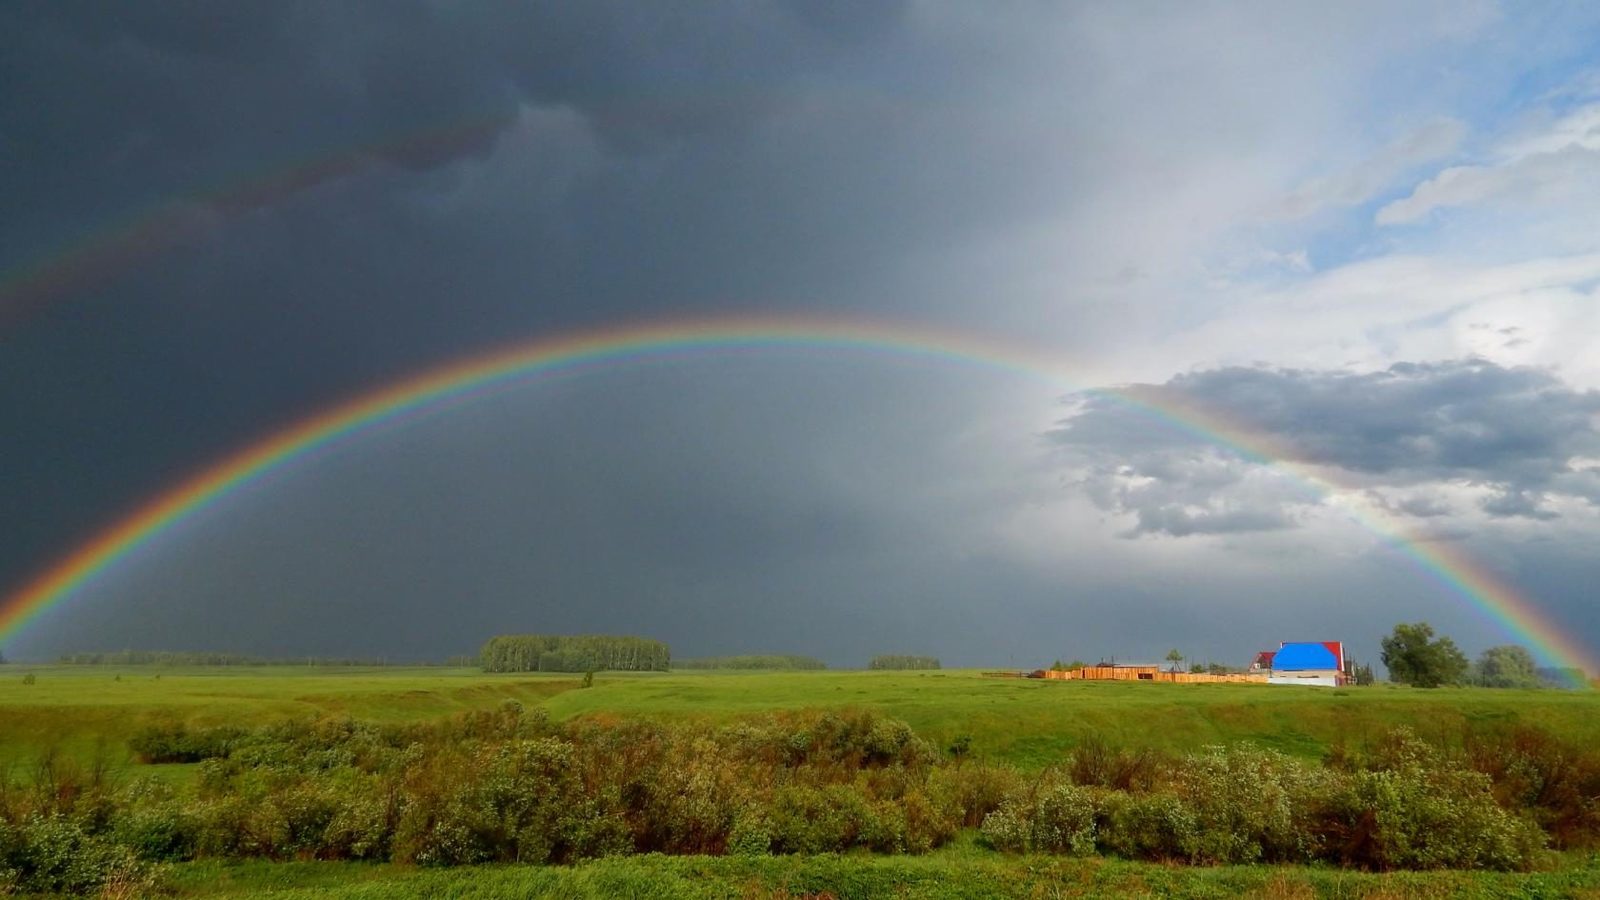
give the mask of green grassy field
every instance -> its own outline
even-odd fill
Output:
[[[983,678],[976,672],[696,672],[598,675],[590,690],[567,675],[487,675],[468,669],[193,668],[0,666],[0,765],[25,766],[49,747],[85,760],[100,752],[125,772],[157,773],[183,784],[194,766],[135,766],[126,747],[128,738],[150,722],[177,720],[194,726],[263,724],[289,718],[340,716],[387,722],[421,721],[497,706],[510,697],[561,720],[577,717],[729,720],[781,710],[864,707],[905,721],[940,745],[969,734],[975,754],[1032,769],[1053,764],[1085,736],[1098,733],[1114,745],[1186,750],[1206,744],[1248,741],[1303,757],[1317,757],[1339,741],[1360,744],[1401,723],[1435,740],[1451,741],[1469,722],[1530,722],[1585,744],[1600,738],[1600,692],[1463,690],[1424,691],[1390,687],[1324,689],[1263,686],[1053,682]],[[180,896],[316,896],[405,897],[586,896],[850,897],[1125,896],[1600,896],[1600,859],[1584,854],[1553,858],[1553,870],[1526,874],[1440,873],[1374,875],[1333,870],[1261,867],[1195,869],[1100,859],[1009,857],[975,847],[968,837],[926,857],[706,858],[641,857],[593,861],[569,868],[481,867],[443,871],[344,863],[190,863],[171,867],[172,889]]]
[[[971,735],[975,752],[1027,767],[1049,765],[1090,732],[1115,744],[1177,750],[1247,740],[1300,757],[1315,757],[1340,740],[1358,743],[1402,723],[1433,739],[1448,740],[1468,722],[1511,721],[1538,724],[1584,743],[1600,740],[1600,692],[1461,689],[1426,691],[1386,686],[1330,690],[1256,685],[1060,682],[986,678],[974,671],[909,672],[749,672],[601,673],[592,689],[578,691],[579,679],[568,675],[487,675],[472,669],[412,668],[333,669],[284,667],[167,669],[12,665],[0,671],[0,762],[25,760],[50,744],[84,757],[103,745],[117,762],[127,737],[149,722],[172,719],[196,726],[260,724],[290,717],[344,716],[386,722],[423,720],[496,705],[508,698],[543,707],[557,721],[576,716],[726,720],[778,710],[860,707],[902,719],[941,745],[961,734]]]

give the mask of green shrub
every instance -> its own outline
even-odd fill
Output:
[[[1308,787],[1306,767],[1278,752],[1242,745],[1229,748],[1215,747],[1184,758],[1176,774],[1176,793],[1194,811],[1196,833],[1190,845],[1191,857],[1196,862],[1222,864],[1307,861],[1315,856],[1314,844],[1298,826],[1293,809]]]
[[[1195,811],[1186,801],[1174,794],[1164,793],[1137,795],[1115,792],[1107,795],[1102,804],[1102,824],[1098,833],[1100,846],[1108,852],[1130,858],[1162,861],[1191,859],[1197,854],[1196,839],[1199,827]]]
[[[179,805],[169,802],[158,806],[138,807],[122,817],[115,827],[114,836],[116,842],[126,847],[140,859],[154,861],[175,861],[193,858],[198,840],[199,823]]]
[[[31,817],[15,825],[0,820],[0,892],[87,894],[100,892],[111,884],[146,884],[154,881],[154,870],[139,861],[129,849],[104,838],[87,833],[75,822],[64,817]]]
[[[1090,854],[1095,850],[1098,806],[1095,797],[1088,789],[1051,778],[1031,790],[1011,797],[985,819],[982,826],[983,837],[993,848],[1013,852],[1043,852],[1082,855]]]
[[[164,722],[149,725],[139,730],[129,741],[129,748],[141,763],[190,763],[227,756],[234,741],[243,734],[237,729],[217,728],[192,731],[182,723]]]
[[[770,853],[773,842],[773,824],[764,812],[745,810],[738,814],[731,829],[726,849],[729,854],[740,856],[764,856]]]
[[[1544,836],[1533,822],[1502,809],[1495,801],[1489,776],[1463,768],[1406,729],[1396,729],[1381,741],[1367,769],[1349,776],[1340,790],[1327,800],[1325,818],[1326,837],[1341,863],[1379,869],[1482,868],[1520,871],[1531,867],[1544,844]]]

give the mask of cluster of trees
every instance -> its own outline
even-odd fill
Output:
[[[694,669],[705,670],[728,669],[763,670],[822,670],[828,668],[823,661],[808,656],[787,654],[756,654],[683,659],[672,662],[673,669]]]
[[[1421,687],[1436,687],[1454,685],[1471,685],[1494,688],[1534,688],[1552,684],[1583,684],[1584,677],[1581,671],[1539,669],[1533,656],[1526,648],[1516,645],[1503,645],[1486,648],[1472,663],[1449,636],[1436,636],[1432,627],[1424,622],[1397,625],[1389,636],[1382,639],[1382,659],[1394,682]]]
[[[528,635],[497,635],[485,643],[480,652],[480,665],[485,672],[589,672],[603,670],[636,671],[667,671],[670,663],[670,650],[667,644],[656,640],[632,636],[600,635]]]
[[[889,654],[873,656],[866,667],[870,670],[935,670],[941,668],[940,660],[936,657],[928,656]]]

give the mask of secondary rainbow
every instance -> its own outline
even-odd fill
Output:
[[[243,449],[161,493],[55,563],[0,604],[0,640],[10,637],[41,612],[63,601],[193,513],[290,464],[368,433],[476,396],[558,373],[684,355],[786,348],[890,355],[973,365],[1039,379],[1059,388],[1082,391],[1064,368],[1044,355],[966,335],[884,322],[766,318],[729,318],[636,325],[539,339],[499,349],[422,372],[320,412]],[[1344,507],[1352,518],[1415,562],[1430,578],[1480,611],[1549,662],[1595,672],[1594,657],[1547,618],[1516,589],[1449,544],[1423,542],[1394,517],[1377,510]],[[1296,460],[1289,448],[1156,388],[1088,391],[1143,413],[1159,427],[1177,428],[1257,462],[1288,472],[1324,494],[1347,488],[1321,469]]]

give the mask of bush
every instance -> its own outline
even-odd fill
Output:
[[[1155,783],[1159,772],[1164,768],[1171,769],[1170,762],[1151,749],[1127,750],[1114,750],[1100,736],[1090,734],[1074,750],[1068,770],[1074,782],[1081,785],[1111,788],[1124,791],[1137,790],[1149,790]]]
[[[1525,725],[1508,730],[1469,734],[1464,743],[1469,767],[1489,777],[1494,798],[1504,809],[1525,810],[1550,837],[1553,847],[1564,850],[1595,847],[1600,841],[1600,755],[1592,749],[1567,745],[1545,732]]]
[[[129,849],[85,832],[77,823],[64,817],[33,817],[13,825],[0,819],[0,892],[89,894],[99,892],[112,885],[154,884],[156,872],[137,859]]]
[[[145,763],[191,763],[228,756],[232,743],[243,734],[238,729],[220,728],[191,731],[182,723],[164,722],[146,726],[129,738],[129,747],[139,761]]]
[[[986,842],[996,849],[1012,852],[1043,852],[1087,855],[1095,850],[1096,842],[1098,805],[1094,796],[1088,789],[1065,782],[1050,780],[1025,793],[1009,798],[983,821],[982,834]]]
[[[1195,839],[1198,831],[1197,817],[1192,807],[1178,796],[1168,793],[1138,795],[1116,792],[1105,796],[1102,801],[1098,840],[1102,850],[1129,858],[1162,861],[1188,860],[1196,855]]]
[[[1177,773],[1176,793],[1195,814],[1195,835],[1188,845],[1192,861],[1207,863],[1300,862],[1314,858],[1316,852],[1294,812],[1310,786],[1306,768],[1282,754],[1245,745],[1228,748],[1216,747],[1185,757]]]
[[[1462,768],[1403,727],[1387,735],[1367,770],[1352,774],[1326,804],[1327,837],[1340,863],[1378,869],[1484,868],[1507,870],[1530,869],[1545,840],[1536,825],[1501,808],[1494,800],[1489,776]]]

